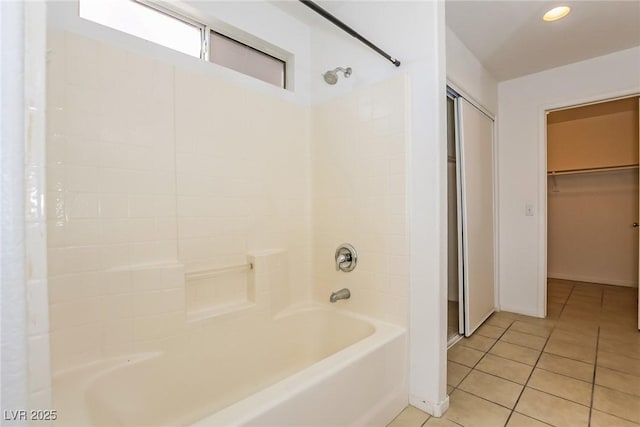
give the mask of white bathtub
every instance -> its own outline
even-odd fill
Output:
[[[244,425],[301,426],[386,425],[407,403],[406,354],[406,331],[399,327],[342,312],[332,307],[319,306],[291,312],[276,319],[210,324],[216,326],[196,325],[201,330],[184,344],[169,351],[140,355],[98,364],[54,377],[54,403],[60,408],[59,425],[131,426],[187,425],[202,426],[229,426]]]

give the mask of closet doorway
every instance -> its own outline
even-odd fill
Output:
[[[638,288],[639,271],[638,233],[639,211],[639,195],[640,97],[634,96],[546,112],[547,142],[547,281],[570,281],[587,288],[589,283]],[[547,307],[548,317],[559,315],[560,305],[551,301]]]
[[[452,345],[460,335],[470,336],[495,310],[495,234],[494,177],[494,121],[492,116],[451,88],[447,90],[447,122],[448,126],[447,145],[448,252],[448,342]]]

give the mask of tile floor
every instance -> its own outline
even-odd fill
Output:
[[[390,423],[389,427],[447,426],[486,427],[501,426],[545,426],[640,427],[640,334],[637,328],[637,289],[563,281],[550,280],[548,287],[548,318],[541,319],[504,312],[496,313],[468,339],[463,339],[448,351],[448,392],[450,396],[450,408],[442,418],[434,418],[410,405]]]

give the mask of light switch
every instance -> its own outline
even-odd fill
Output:
[[[525,207],[525,216],[534,216],[534,206],[531,204],[526,204]]]

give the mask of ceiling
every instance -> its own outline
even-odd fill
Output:
[[[502,81],[640,45],[640,0],[620,1],[568,1],[564,2],[543,0],[537,1],[466,1],[446,0],[446,21],[448,26],[498,80]],[[571,13],[563,19],[553,22],[545,22],[540,18],[548,9],[560,5],[572,6]]]

